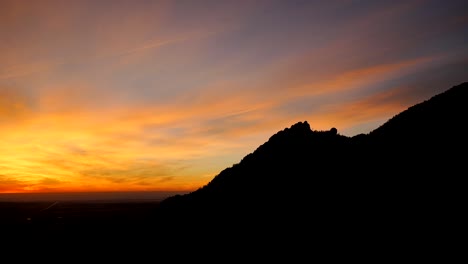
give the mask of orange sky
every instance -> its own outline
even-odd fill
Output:
[[[322,130],[336,127],[340,134],[350,136],[368,132],[408,107],[467,80],[468,56],[468,15],[466,1],[339,1],[176,1],[4,1],[0,2],[0,147],[0,193],[20,192],[193,190],[207,183],[223,169],[237,163],[276,132],[297,122],[307,120],[313,129]]]

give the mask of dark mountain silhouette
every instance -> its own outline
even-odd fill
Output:
[[[433,235],[439,224],[446,223],[447,219],[458,219],[464,186],[467,139],[464,128],[468,112],[465,105],[468,101],[468,83],[463,83],[418,104],[398,114],[370,133],[349,137],[340,135],[335,127],[327,131],[318,131],[311,129],[307,121],[297,123],[273,135],[269,140],[239,162],[221,172],[206,185],[191,193],[169,197],[160,204],[160,215],[171,223],[178,223],[192,229],[201,223],[204,228],[210,228],[210,223],[222,221],[267,232],[300,233],[329,239],[335,237],[354,237],[395,236],[403,231],[423,237]]]
[[[348,137],[340,134],[336,127],[326,131],[313,130],[307,121],[297,123],[274,134],[263,144],[236,164],[222,171],[204,186],[188,194],[169,197],[158,204],[126,204],[116,205],[59,203],[50,210],[41,211],[34,215],[34,223],[28,223],[24,214],[18,214],[26,223],[3,222],[2,234],[11,233],[11,237],[27,238],[34,246],[46,237],[61,244],[65,242],[88,241],[94,244],[126,249],[136,247],[136,254],[157,255],[166,251],[178,250],[182,252],[215,246],[232,255],[247,256],[250,251],[263,258],[283,253],[289,256],[310,257],[312,252],[328,257],[369,256],[370,252],[384,256],[400,252],[405,248],[440,246],[440,240],[454,248],[450,235],[459,233],[464,217],[467,137],[464,128],[468,111],[465,106],[468,101],[468,83],[463,83],[409,108],[398,114],[370,133]],[[141,248],[150,246],[149,250],[143,252]]]
[[[124,252],[147,259],[160,258],[169,252],[171,259],[179,259],[195,251],[205,261],[213,256],[218,261],[230,258],[269,260],[287,257],[290,262],[320,259],[382,259],[412,256],[419,259],[448,248],[456,251],[461,249],[460,236],[464,221],[467,136],[464,129],[467,113],[465,105],[468,100],[468,83],[462,83],[398,114],[370,133],[349,137],[342,135],[334,127],[327,131],[312,130],[308,122],[299,122],[278,132],[238,163],[222,171],[206,185],[191,193],[169,197],[160,203],[101,204],[97,203],[60,203],[49,210],[34,210],[51,204],[23,204],[24,212],[19,212],[8,203],[3,206],[11,216],[1,223],[3,240],[21,239],[19,243],[8,243],[16,248],[21,243],[23,251],[28,244],[32,250],[41,244],[48,245],[47,252],[58,247],[70,251],[71,255],[86,253],[85,247],[101,253],[109,261],[111,256],[119,260]],[[30,220],[30,211],[39,211]],[[451,256],[450,251],[444,258]]]

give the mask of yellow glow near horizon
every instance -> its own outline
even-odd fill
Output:
[[[25,192],[118,191],[190,191],[205,185],[223,169],[237,163],[275,133],[299,121],[307,120],[314,130],[325,130],[335,126],[340,134],[350,136],[368,132],[406,108],[450,87],[466,80],[468,49],[466,45],[466,15],[457,0],[447,4],[448,13],[436,12],[430,7],[419,1],[378,3],[350,3],[338,1],[296,3],[220,1],[181,4],[176,1],[120,1],[112,4],[102,1],[28,1],[2,0],[0,4],[0,127],[0,193]]]

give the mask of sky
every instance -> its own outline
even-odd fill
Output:
[[[308,121],[313,130],[327,130],[336,126],[339,134],[350,136],[370,132],[398,113],[455,85],[468,81],[468,2],[455,0],[355,1],[346,0],[316,1],[284,0],[280,1],[214,0],[180,1],[102,0],[96,1],[0,0],[0,193],[37,192],[118,191],[192,191],[206,184],[222,170],[237,163],[275,133],[300,121]]]

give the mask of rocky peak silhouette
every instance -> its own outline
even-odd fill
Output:
[[[413,225],[414,230],[429,228],[427,219],[436,219],[441,215],[454,218],[459,210],[464,179],[465,161],[464,152],[468,146],[462,127],[467,115],[468,83],[463,83],[435,96],[400,113],[372,132],[351,137],[340,135],[335,127],[327,131],[313,131],[307,121],[297,123],[276,133],[254,151],[243,158],[240,162],[222,171],[207,184],[192,193],[170,197],[161,203],[160,212],[171,220],[178,219],[200,219],[203,224],[217,218],[226,221],[240,218],[243,224],[260,228],[267,222],[288,232],[292,229],[299,232],[322,227],[328,230],[324,236],[354,230],[362,232],[352,235],[372,234],[376,229],[382,235],[395,234]]]

